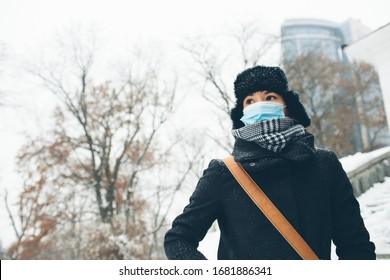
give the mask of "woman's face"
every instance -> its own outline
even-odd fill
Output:
[[[278,94],[274,92],[260,91],[258,91],[246,97],[243,102],[243,108],[245,108],[252,104],[259,102],[274,102],[282,104],[284,107],[284,114],[287,115],[287,113],[285,105],[286,105],[284,99]]]

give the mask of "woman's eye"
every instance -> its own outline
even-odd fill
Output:
[[[276,99],[276,97],[274,96],[267,96],[266,101],[267,99],[267,101]]]
[[[253,104],[254,102],[254,100],[252,99],[247,99],[246,102],[247,105]]]

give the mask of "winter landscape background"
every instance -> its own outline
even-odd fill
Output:
[[[0,237],[2,258],[47,259],[163,259],[162,239],[173,218],[182,211],[203,170],[211,159],[224,157],[231,149],[230,121],[225,112],[232,104],[233,82],[236,74],[253,60],[260,64],[279,65],[281,61],[279,34],[282,22],[289,18],[317,18],[340,23],[349,18],[355,18],[374,30],[389,22],[388,3],[382,0],[364,1],[275,1],[268,3],[250,0],[234,1],[152,1],[98,1],[0,0],[0,166]],[[388,178],[359,197],[362,213],[378,251],[383,254],[390,254],[390,183]],[[357,165],[373,156],[368,152],[345,155],[342,160],[345,170]],[[211,258],[215,258],[218,232],[209,234],[200,247]],[[262,50],[262,56],[252,57]],[[265,42],[271,42],[268,49]]]

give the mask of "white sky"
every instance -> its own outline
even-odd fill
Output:
[[[370,28],[375,29],[389,22],[390,18],[389,14],[390,2],[386,0],[292,0],[273,0],[269,1],[247,0],[185,0],[58,0],[0,0],[0,40],[4,41],[13,47],[18,48],[26,44],[44,39],[71,22],[94,23],[104,27],[109,33],[116,33],[127,38],[163,38],[170,39],[174,36],[216,29],[234,22],[238,22],[253,19],[260,19],[269,25],[271,29],[277,30],[284,19],[298,17],[307,17],[320,18],[337,22],[342,22],[350,17],[359,19]]]

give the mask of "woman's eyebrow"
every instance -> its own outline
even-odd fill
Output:
[[[272,93],[274,92],[266,91],[258,91],[254,92],[248,95],[249,96],[254,96],[252,95],[260,93],[263,94],[267,94]]]

